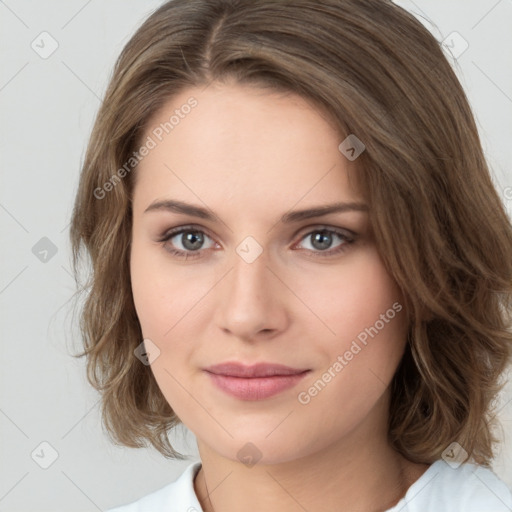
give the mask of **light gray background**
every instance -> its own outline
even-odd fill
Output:
[[[74,290],[67,231],[81,164],[92,123],[117,55],[144,18],[163,2],[155,0],[88,0],[56,1],[0,0],[0,107],[1,111],[0,140],[1,155],[0,224],[2,229],[0,290],[1,342],[0,432],[1,454],[0,511],[96,511],[129,502],[174,480],[198,454],[194,437],[185,427],[171,436],[179,449],[192,456],[189,462],[166,461],[155,449],[124,449],[110,444],[101,429],[98,394],[86,383],[84,361],[71,358],[69,353],[77,350],[79,341],[68,302]],[[470,44],[467,50],[452,62],[473,106],[486,153],[493,170],[496,185],[512,213],[512,90],[512,0],[405,0],[396,2],[417,15],[440,42],[455,30]],[[512,489],[512,389],[510,382],[500,397],[500,417],[506,440],[494,465],[495,471]],[[59,43],[56,51],[44,60],[30,45],[45,30]],[[43,262],[31,250],[45,236],[55,245],[57,253]],[[33,459],[45,462],[53,451],[40,443],[48,442],[59,456],[48,469],[42,469]]]

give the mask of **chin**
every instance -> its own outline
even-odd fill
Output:
[[[256,432],[254,428],[244,434],[239,434],[225,443],[219,443],[219,439],[213,439],[211,443],[206,440],[212,450],[216,452],[221,456],[232,461],[241,463],[250,468],[256,464],[261,465],[273,465],[286,463],[306,456],[315,452],[320,447],[316,447],[310,440],[288,435],[278,435],[277,431],[269,435],[268,425],[265,425],[261,432]]]

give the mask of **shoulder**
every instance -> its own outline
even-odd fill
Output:
[[[179,478],[164,487],[142,497],[136,501],[114,508],[106,510],[105,512],[142,512],[164,510],[170,512],[201,512],[201,508],[194,491],[193,481],[197,472],[201,466],[201,462],[194,462],[189,465],[179,477]]]
[[[462,464],[456,467],[452,467],[441,458],[430,466],[425,472],[408,490],[403,499],[387,512],[422,512],[429,510],[456,512],[512,512],[512,492],[500,478],[491,470],[473,463]]]

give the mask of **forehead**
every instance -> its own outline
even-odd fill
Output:
[[[355,182],[355,166],[337,149],[342,140],[336,129],[310,102],[295,94],[284,94],[239,84],[213,84],[205,88],[188,88],[169,100],[147,123],[143,141],[152,140],[154,146],[140,162],[136,171],[137,177],[133,202],[148,204],[156,198],[162,198],[170,194],[175,197],[219,205],[219,200],[254,208],[268,208],[272,205],[282,211],[285,204],[291,207],[298,202],[317,204],[319,200],[334,202],[359,198]]]

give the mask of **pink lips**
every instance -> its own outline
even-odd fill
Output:
[[[205,370],[217,387],[230,395],[243,400],[260,400],[268,398],[294,386],[311,370],[308,369],[298,369],[278,364],[264,363],[259,363],[251,366],[247,366],[239,363],[229,362],[205,368]]]

